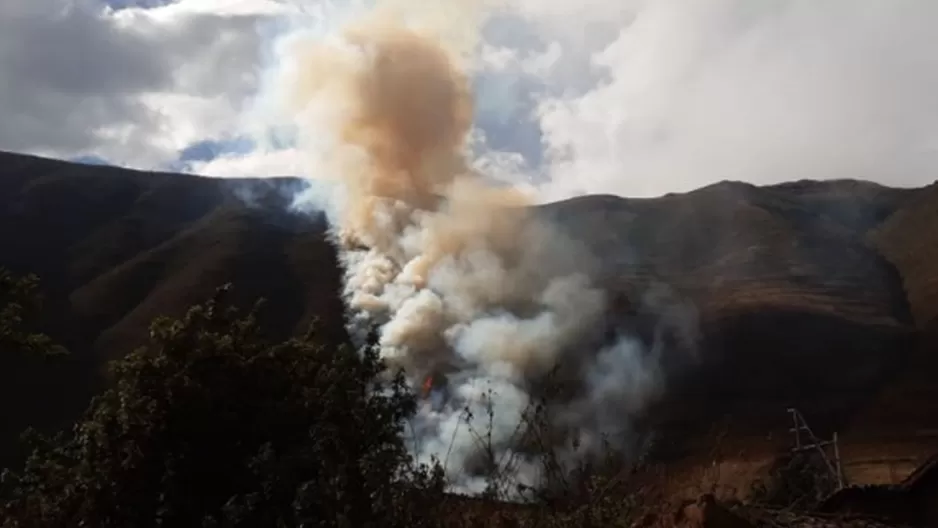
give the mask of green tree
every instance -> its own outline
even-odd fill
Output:
[[[113,386],[94,399],[84,417],[68,432],[49,438],[33,433],[28,438],[33,451],[21,472],[4,474],[0,512],[4,527],[297,526],[412,526],[427,518],[443,480],[439,471],[412,467],[402,439],[402,425],[415,410],[415,401],[400,375],[388,375],[372,346],[360,351],[347,344],[327,347],[313,333],[270,345],[259,336],[255,309],[245,315],[224,303],[225,288],[209,301],[191,308],[181,320],[159,319],[152,324],[148,345],[115,362],[111,368]]]
[[[48,357],[66,355],[66,351],[63,347],[56,345],[47,335],[33,331],[32,326],[41,307],[41,298],[38,293],[39,280],[35,275],[17,276],[5,269],[0,268],[0,352],[5,354],[14,353],[25,353]]]

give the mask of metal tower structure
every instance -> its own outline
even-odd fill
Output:
[[[845,485],[843,475],[838,443],[838,435],[835,431],[831,440],[820,440],[813,432],[800,412],[794,408],[789,408],[788,411],[792,418],[793,426],[790,430],[794,435],[795,445],[791,450],[792,453],[801,453],[816,450],[831,474],[835,479],[838,489],[842,489]],[[832,456],[828,456],[827,447],[832,447]]]

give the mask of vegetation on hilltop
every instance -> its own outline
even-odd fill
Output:
[[[108,387],[96,397],[72,428],[48,436],[29,429],[23,435],[31,453],[22,468],[4,471],[0,480],[0,528],[201,526],[342,527],[559,527],[706,526],[756,526],[761,516],[782,527],[770,501],[729,508],[717,502],[700,481],[697,502],[662,495],[648,467],[643,475],[610,451],[606,459],[559,474],[549,446],[541,446],[540,458],[549,477],[542,488],[524,490],[531,504],[508,504],[498,471],[493,472],[491,492],[474,499],[447,495],[441,465],[416,465],[407,450],[403,428],[416,411],[416,399],[401,375],[386,370],[374,346],[356,348],[347,343],[329,344],[313,329],[301,336],[273,342],[263,339],[258,321],[261,302],[245,313],[234,307],[227,285],[177,319],[162,317],[152,322],[146,345],[111,363]],[[36,277],[19,278],[1,271],[0,323],[5,353],[53,355],[61,353],[48,336],[29,331],[28,307],[36,307]],[[789,482],[775,482],[769,490],[789,490]],[[549,428],[550,424],[531,422],[528,426]],[[792,513],[786,498],[780,511]]]
[[[744,471],[756,471],[769,432],[787,426],[777,414],[793,404],[858,447],[877,452],[894,445],[896,456],[920,457],[919,451],[934,445],[935,397],[936,290],[929,254],[936,246],[935,185],[922,189],[891,189],[860,182],[798,182],[767,187],[722,183],[693,192],[643,200],[590,196],[536,208],[596,253],[598,282],[611,293],[610,325],[640,336],[653,335],[660,315],[639,307],[648,284],[664,282],[699,310],[702,339],[692,367],[669,379],[666,402],[649,412],[670,472],[686,462],[688,474],[712,463],[708,430],[718,419],[730,421]],[[155,174],[0,153],[0,266],[39,273],[46,302],[38,320],[35,279],[3,276],[0,378],[0,465],[17,468],[4,482],[4,494],[23,509],[25,495],[59,504],[58,491],[68,489],[69,506],[92,504],[78,485],[77,466],[93,463],[76,449],[85,423],[96,420],[96,412],[139,397],[120,388],[120,380],[147,379],[148,373],[179,380],[187,361],[153,364],[165,346],[147,327],[160,314],[174,315],[185,326],[190,305],[204,306],[216,285],[230,282],[240,286],[224,300],[243,307],[262,295],[272,302],[253,318],[259,333],[251,338],[263,355],[287,343],[318,317],[323,322],[304,344],[331,356],[345,346],[340,259],[325,239],[322,219],[287,213],[279,183],[252,180],[233,182],[172,174]],[[635,515],[635,486],[620,487],[601,474],[580,494],[570,494],[580,481],[562,489],[569,506],[545,508],[555,519],[600,518],[599,525],[624,524]],[[26,470],[14,439],[29,424],[44,432],[65,428],[65,434],[43,440]],[[197,381],[219,408],[256,412],[223,383]],[[203,434],[168,415],[183,416],[177,392],[153,412],[179,435]],[[107,360],[120,358],[144,344],[148,353],[118,362],[130,371],[112,373],[111,385],[102,385],[100,371]],[[29,482],[30,466],[51,472],[71,478],[48,488]],[[268,482],[291,482],[287,463],[255,469]],[[270,389],[244,373],[248,359],[217,360],[261,391]],[[107,444],[151,449],[151,439],[139,432],[137,443],[111,436]],[[166,391],[161,382],[127,382],[135,390]],[[71,352],[50,362],[47,352],[62,353],[42,331]],[[121,411],[103,411],[122,435]],[[291,363],[279,355],[276,369],[287,369]],[[102,394],[83,415],[91,394]],[[463,507],[446,498],[449,511]],[[438,501],[427,501],[424,518]],[[151,426],[146,436],[165,430]]]
[[[357,349],[347,343],[327,346],[315,331],[279,342],[264,341],[257,321],[262,302],[244,314],[229,301],[230,287],[222,287],[209,301],[193,306],[181,319],[157,318],[150,327],[147,344],[110,364],[108,388],[94,398],[83,416],[69,429],[48,436],[31,429],[22,435],[31,452],[22,468],[4,471],[0,485],[0,527],[9,528],[92,526],[99,527],[214,526],[383,526],[511,526],[520,521],[545,526],[577,525],[628,526],[640,508],[634,499],[622,500],[622,481],[602,472],[582,473],[547,495],[531,489],[532,496],[550,509],[507,506],[500,494],[486,494],[478,501],[447,495],[441,465],[416,465],[406,449],[402,428],[417,409],[415,397],[400,374],[388,373],[373,346]],[[19,314],[18,306],[27,304],[36,279],[6,276],[17,288],[0,313]],[[46,335],[14,333],[13,352],[32,352],[38,344],[51,343]],[[12,316],[15,329],[27,320]]]
[[[23,469],[4,473],[0,517],[5,527],[54,526],[138,527],[160,526],[415,526],[430,506],[419,499],[441,486],[441,475],[425,467],[412,467],[400,433],[403,422],[414,410],[414,399],[399,375],[386,380],[374,348],[358,351],[348,345],[329,347],[322,345],[314,332],[278,343],[265,343],[259,336],[255,309],[245,315],[224,302],[225,288],[209,301],[195,306],[180,320],[160,318],[151,325],[148,345],[111,364],[111,386],[98,396],[71,430],[47,437],[31,430],[26,436],[32,451]]]
[[[41,298],[37,292],[39,280],[35,275],[19,277],[0,267],[0,354],[16,354],[23,353],[48,357],[66,355],[67,351],[62,347],[53,343],[49,337],[36,331],[30,326],[35,323],[35,316],[41,307]]]

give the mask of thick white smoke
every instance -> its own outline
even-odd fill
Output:
[[[486,6],[480,1],[451,2],[442,14],[403,2],[387,2],[352,19],[332,34],[294,37],[282,46],[277,80],[279,111],[293,119],[300,144],[311,166],[336,183],[330,214],[346,273],[344,291],[354,332],[380,328],[380,348],[391,367],[403,367],[416,387],[429,386],[412,431],[416,454],[422,461],[434,456],[444,463],[456,489],[480,492],[492,470],[479,457],[487,451],[512,483],[537,484],[539,464],[524,453],[525,415],[536,402],[538,386],[560,361],[577,386],[570,395],[553,400],[550,411],[568,436],[548,441],[571,460],[597,451],[606,431],[618,439],[628,434],[629,421],[661,387],[655,357],[630,336],[608,336],[608,298],[587,272],[595,267],[590,252],[532,211],[529,198],[516,188],[496,185],[470,163],[474,104],[470,78]]]
[[[435,384],[414,428],[420,456],[440,455],[465,489],[481,485],[471,475],[478,439],[470,431],[486,432],[489,389],[495,394],[494,442],[503,461],[516,453],[519,416],[538,394],[537,380],[558,361],[565,361],[584,388],[555,408],[558,422],[582,433],[577,449],[587,452],[602,431],[628,429],[628,418],[661,392],[660,347],[627,335],[601,339],[610,300],[587,272],[595,267],[588,252],[527,209],[528,203],[594,192],[646,197],[687,190],[725,179],[770,183],[800,178],[864,178],[896,185],[930,184],[938,167],[938,52],[932,44],[938,23],[938,3],[928,0],[463,0],[440,2],[410,0],[296,0],[315,16],[298,18],[286,37],[279,40],[252,122],[274,147],[245,160],[219,160],[203,171],[298,174],[335,181],[334,197],[321,185],[299,201],[329,211],[348,272],[344,291],[355,326],[379,326],[384,356],[407,369],[417,387],[432,373]],[[650,291],[646,301],[668,330],[692,344],[694,316],[677,303]],[[515,476],[535,479],[534,463],[515,466]],[[471,409],[470,428],[461,410]],[[513,190],[492,184],[509,181]]]

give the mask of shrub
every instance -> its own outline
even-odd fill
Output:
[[[38,294],[39,279],[34,275],[19,277],[0,267],[0,352],[5,354],[22,353],[44,356],[61,356],[67,353],[64,348],[53,343],[51,339],[44,334],[32,331],[31,325],[41,306],[41,298]]]
[[[401,436],[401,426],[415,410],[415,402],[402,377],[386,373],[374,347],[357,350],[346,343],[329,347],[311,333],[271,345],[260,338],[256,321],[259,304],[245,315],[223,301],[228,288],[223,288],[209,301],[191,308],[181,320],[162,318],[152,324],[148,345],[111,364],[112,386],[96,398],[72,430],[49,438],[32,432],[27,437],[33,452],[20,472],[3,474],[1,517],[4,527],[59,526],[131,527],[174,526],[411,526],[434,504],[433,495],[441,491],[442,477],[438,469],[412,467]]]

